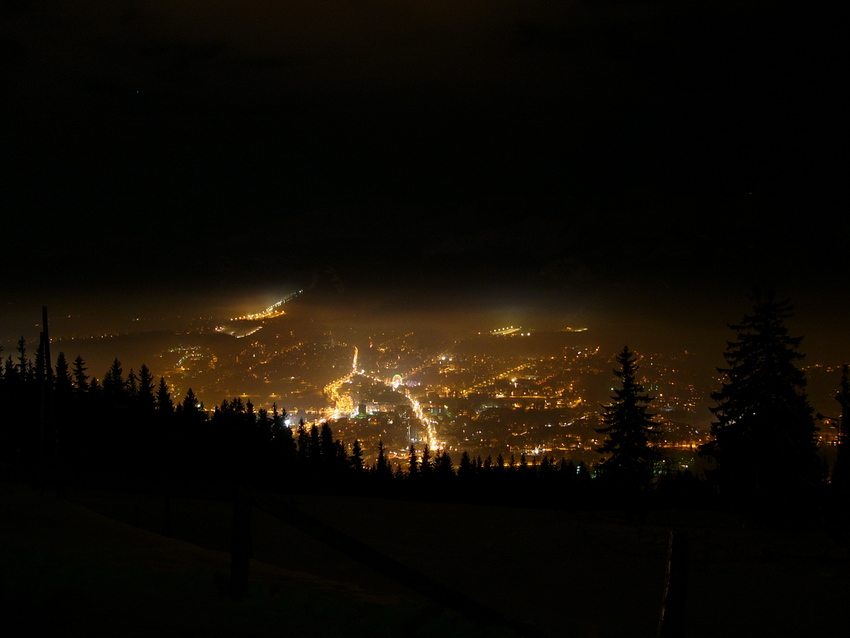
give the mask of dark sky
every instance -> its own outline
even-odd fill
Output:
[[[303,280],[311,271],[332,268],[361,297],[391,289],[406,303],[429,298],[431,305],[485,290],[507,297],[531,289],[542,299],[638,314],[664,313],[678,322],[729,303],[728,322],[739,318],[753,284],[771,285],[813,317],[840,318],[850,294],[842,271],[846,241],[844,112],[838,20],[807,2],[663,2],[464,0],[444,3],[422,0],[180,1],[21,0],[2,4],[3,192],[13,218],[4,230],[3,286],[7,308],[28,302],[47,303],[60,291],[100,290],[108,295],[161,288],[243,290]]]

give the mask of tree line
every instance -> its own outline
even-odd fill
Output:
[[[40,350],[31,362],[23,339],[19,340],[17,356],[8,355],[0,375],[0,400],[5,407],[0,413],[0,461],[10,465],[46,469],[69,481],[106,477],[112,482],[160,488],[167,485],[191,485],[203,490],[216,491],[247,482],[267,490],[284,492],[337,491],[407,498],[433,498],[503,504],[546,505],[592,503],[593,468],[564,458],[514,456],[474,457],[465,451],[453,457],[449,451],[411,444],[403,459],[390,454],[381,441],[370,455],[357,439],[347,444],[335,435],[332,422],[288,427],[285,409],[260,409],[239,397],[224,400],[208,412],[190,388],[183,398],[175,401],[163,376],[157,380],[146,365],[126,373],[117,357],[100,379],[89,375],[85,361],[79,355],[70,363],[61,351],[54,366],[47,365]],[[662,477],[672,483],[673,474]]]
[[[151,484],[192,484],[211,489],[247,482],[272,491],[340,490],[415,498],[459,499],[482,502],[550,505],[639,500],[650,495],[673,503],[722,497],[751,505],[809,497],[826,487],[846,489],[846,434],[842,427],[837,464],[827,472],[817,454],[816,421],[805,391],[806,378],[799,367],[801,338],[789,336],[785,323],[791,315],[790,303],[756,291],[752,295],[753,311],[732,327],[735,335],[726,348],[722,387],[711,395],[716,402],[710,440],[698,452],[714,464],[703,478],[670,467],[656,443],[658,435],[652,400],[639,380],[637,356],[626,346],[617,354],[614,374],[619,382],[609,404],[601,406],[602,462],[591,468],[560,458],[471,457],[466,451],[454,458],[446,451],[411,445],[406,458],[391,458],[381,442],[374,462],[367,464],[360,440],[347,444],[335,436],[332,422],[288,428],[284,409],[256,410],[250,401],[226,399],[210,412],[203,409],[191,388],[181,400],[174,400],[163,377],[156,380],[146,365],[126,373],[117,358],[101,378],[92,377],[80,355],[70,363],[61,351],[52,363],[48,339],[42,339],[31,361],[22,337],[14,354],[8,354],[0,371],[0,458],[5,464],[42,468],[62,477],[103,476]],[[846,367],[837,399],[845,410],[850,409],[850,387]]]
[[[51,469],[68,479],[104,476],[114,480],[157,485],[183,483],[214,490],[246,482],[273,491],[357,491],[371,494],[487,500],[538,500],[590,484],[590,469],[573,461],[519,457],[474,458],[465,452],[453,459],[450,452],[411,444],[405,459],[393,458],[379,441],[374,461],[366,462],[367,453],[357,438],[348,445],[335,435],[332,423],[287,425],[287,412],[274,406],[271,410],[260,409],[239,397],[224,400],[210,412],[204,408],[190,388],[181,400],[175,401],[163,376],[156,381],[146,364],[125,374],[121,362],[116,358],[101,379],[89,375],[85,362],[79,355],[70,365],[61,351],[52,370],[45,366],[40,354],[31,362],[23,339],[19,340],[17,356],[8,355],[0,377],[0,400],[5,407],[0,413],[0,458],[5,464]]]

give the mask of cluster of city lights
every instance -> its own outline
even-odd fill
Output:
[[[521,331],[521,327],[508,326],[501,328],[495,329],[490,331],[491,335],[505,336],[506,335],[515,334]]]
[[[260,312],[244,315],[239,317],[231,318],[231,321],[251,321],[274,318],[285,314],[281,307],[286,303],[303,293],[304,292],[300,290],[290,294]]]

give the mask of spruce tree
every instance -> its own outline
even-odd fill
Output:
[[[334,455],[335,459],[333,469],[335,475],[340,476],[344,476],[347,472],[349,468],[349,459],[347,450],[343,442],[339,439],[334,439]]]
[[[740,323],[729,327],[735,331],[735,340],[728,342],[725,358],[727,366],[718,370],[725,376],[721,389],[711,394],[717,405],[711,409],[717,420],[711,426],[712,440],[700,448],[701,454],[717,461],[716,476],[724,488],[743,496],[757,498],[785,495],[808,484],[818,483],[821,469],[816,456],[816,426],[806,392],[806,377],[797,364],[804,356],[797,351],[803,337],[790,337],[784,322],[793,315],[789,301],[776,301],[772,293],[764,294],[757,290],[751,296],[754,305],[752,314],[745,315]]]
[[[376,478],[380,481],[388,481],[393,477],[392,468],[390,463],[386,456],[384,444],[382,440],[379,440],[378,445],[378,454],[373,471]]]
[[[200,412],[202,405],[191,388],[189,388],[182,402],[182,409],[184,413],[193,414]]]
[[[59,351],[57,358],[54,381],[56,390],[59,396],[64,399],[71,394],[73,384],[68,363],[64,352]]]
[[[419,463],[416,452],[414,443],[409,446],[408,463],[408,473],[410,477],[414,477],[418,475],[419,471]]]
[[[362,474],[364,470],[363,452],[361,444],[359,440],[355,439],[352,445],[352,451],[349,460],[352,469],[356,475]]]
[[[424,478],[428,478],[432,475],[434,467],[432,462],[430,448],[428,444],[426,443],[423,448],[421,459],[419,465],[419,469],[421,474]]]
[[[102,386],[104,393],[113,398],[123,397],[126,389],[122,365],[118,358],[115,358],[112,364],[105,374],[103,379]]]
[[[459,477],[467,480],[471,478],[474,471],[472,462],[470,456],[466,450],[463,450],[457,473]]]
[[[320,429],[318,425],[312,424],[309,429],[309,453],[308,457],[310,470],[316,476],[320,475],[322,470],[322,450],[320,433]]]
[[[161,377],[157,387],[155,404],[157,411],[163,414],[169,414],[174,411],[174,407],[170,392],[168,385],[163,377]]]
[[[319,434],[322,463],[326,472],[335,467],[337,456],[337,451],[332,428],[327,421],[322,423]]]
[[[87,368],[84,359],[78,354],[73,363],[73,381],[75,390],[79,393],[83,393],[89,390],[89,377],[86,373]]]
[[[134,401],[138,399],[139,393],[138,377],[132,368],[129,371],[125,385],[125,391],[127,396]]]
[[[149,369],[144,363],[140,367],[137,381],[138,383],[137,398],[142,411],[147,414],[153,411],[155,404],[154,378]]]
[[[638,366],[633,352],[626,345],[615,358],[620,367],[613,372],[622,385],[619,389],[615,388],[611,403],[603,407],[602,421],[604,426],[595,430],[607,437],[597,452],[608,456],[601,462],[599,469],[600,477],[635,487],[647,486],[652,477],[653,469],[660,456],[653,443],[656,432],[652,414],[647,410],[653,398],[649,397],[637,377]]]
[[[435,458],[434,467],[434,475],[444,480],[455,477],[455,469],[450,454],[444,450],[438,450]]]

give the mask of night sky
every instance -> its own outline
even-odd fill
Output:
[[[746,294],[755,283],[771,286],[798,306],[801,332],[842,335],[850,297],[846,273],[846,151],[839,20],[808,2],[661,2],[458,0],[453,2],[316,0],[181,1],[20,0],[2,7],[3,193],[11,221],[4,224],[2,284],[6,312],[53,303],[64,294],[133,295],[136,304],[155,304],[157,291],[234,293],[300,285],[312,272],[332,269],[357,298],[413,309],[467,303],[491,296],[622,316],[661,317],[672,323],[736,321],[747,308]]]

